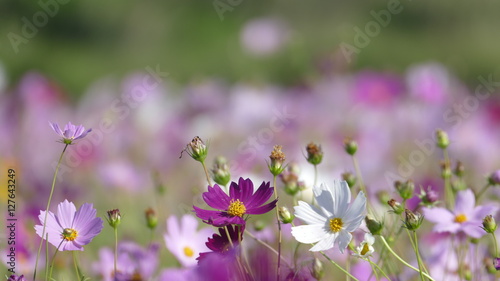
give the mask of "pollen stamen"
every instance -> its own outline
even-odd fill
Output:
[[[335,219],[330,219],[330,224],[329,222],[330,230],[335,233],[339,232],[342,228],[343,226],[343,222],[341,218],[333,218]]]
[[[467,221],[468,220],[466,215],[464,214],[460,214],[456,216],[454,221],[458,223],[462,223]]]
[[[65,228],[63,231],[62,235],[61,233],[61,238],[65,239],[67,241],[73,241],[77,238],[78,234],[78,233],[75,229],[69,228]]]
[[[235,199],[232,199],[228,208],[227,213],[231,216],[237,216],[242,217],[246,212],[246,208],[244,204],[238,199],[234,200]]]

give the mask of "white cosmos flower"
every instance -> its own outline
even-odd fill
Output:
[[[364,238],[364,239],[356,249],[356,252],[352,255],[362,258],[367,258],[373,254],[374,250],[373,245],[375,241],[375,238],[369,233],[365,233]]]
[[[335,243],[338,243],[339,249],[343,254],[352,238],[351,233],[359,227],[365,216],[366,204],[366,198],[362,191],[350,206],[351,196],[350,189],[345,181],[334,180],[333,188],[324,184],[314,187],[314,194],[319,207],[316,207],[302,201],[295,207],[295,216],[304,221],[307,225],[292,227],[292,234],[296,240],[302,243],[316,243],[309,251],[320,251],[327,250],[333,247]]]

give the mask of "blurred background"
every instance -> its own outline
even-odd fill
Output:
[[[44,210],[56,162],[63,147],[47,122],[58,122],[62,128],[68,121],[94,129],[90,135],[68,149],[57,183],[52,207],[66,198],[78,205],[91,201],[102,218],[109,209],[120,208],[124,217],[121,239],[147,245],[150,236],[145,227],[144,210],[152,206],[158,214],[159,224],[153,237],[161,246],[160,263],[154,274],[177,263],[164,247],[165,218],[190,212],[193,204],[203,205],[200,195],[206,188],[202,166],[181,152],[197,134],[210,146],[207,164],[210,168],[217,155],[224,155],[228,160],[233,180],[248,176],[257,184],[272,179],[267,170],[266,162],[274,144],[281,144],[289,162],[297,162],[306,190],[300,193],[301,198],[309,198],[314,176],[313,168],[304,158],[306,144],[312,141],[322,145],[326,157],[319,167],[319,182],[328,182],[346,172],[353,172],[352,162],[341,146],[345,137],[351,137],[359,143],[358,159],[371,196],[375,202],[381,190],[397,197],[391,183],[397,179],[413,179],[418,187],[431,186],[441,193],[440,151],[434,146],[434,131],[439,127],[450,134],[452,162],[463,161],[466,171],[467,187],[479,189],[491,171],[499,168],[500,106],[498,95],[500,38],[498,34],[500,2],[440,1],[372,1],[365,3],[333,1],[140,1],[124,0],[119,3],[96,1],[21,1],[3,0],[0,8],[0,169],[15,168],[20,182],[17,190],[18,214],[22,222],[17,237],[26,237],[21,269],[29,272],[33,266],[33,250],[38,243],[32,230],[40,210]],[[105,225],[103,233],[95,239],[82,262],[84,268],[96,277],[101,273],[91,265],[97,260],[99,247],[112,247],[111,229]],[[292,199],[283,194],[282,203],[291,205]],[[5,202],[6,194],[1,192],[0,199]],[[7,181],[3,171],[0,180]],[[272,215],[262,219],[270,222]],[[59,266],[66,266],[63,258]]]

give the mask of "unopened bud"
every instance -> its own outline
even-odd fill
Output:
[[[275,145],[272,152],[271,153],[270,158],[270,162],[268,165],[268,167],[271,173],[275,176],[277,176],[282,173],[285,167],[284,166],[284,162],[286,158],[285,154],[281,151],[282,147],[281,145]]]
[[[297,164],[295,163],[290,163],[285,169],[279,176],[284,185],[284,189],[287,194],[293,196],[297,194],[300,189],[300,185],[304,183],[299,182],[298,178],[299,178],[298,174],[300,170]]]
[[[261,231],[266,227],[266,223],[264,223],[264,222],[260,220],[256,220],[253,224],[253,226],[256,232],[257,231]]]
[[[121,215],[119,209],[115,209],[107,211],[107,220],[109,225],[113,228],[117,228],[118,226],[121,222]]]
[[[392,199],[387,202],[390,207],[391,207],[393,212],[398,215],[402,214],[404,211],[404,209],[402,205],[394,199]]]
[[[461,161],[457,161],[456,165],[453,172],[454,172],[455,175],[459,177],[463,177],[465,169],[465,168],[462,162]]]
[[[380,222],[375,219],[370,215],[367,215],[365,218],[365,222],[367,227],[372,235],[380,235],[381,232],[383,228],[383,223]]]
[[[315,258],[313,262],[312,269],[312,273],[313,277],[317,280],[321,280],[324,274],[324,268],[322,262],[317,258]]]
[[[435,191],[429,186],[426,192],[422,187],[420,193],[418,196],[421,200],[421,204],[425,206],[431,206],[435,205],[438,199],[438,195],[436,191]]]
[[[451,177],[452,173],[449,162],[443,161],[440,163],[441,167],[441,175],[443,179],[446,179]]]
[[[315,165],[316,165],[320,164],[323,158],[323,152],[320,145],[317,145],[311,142],[311,143],[308,144],[306,148],[307,156],[307,161],[312,164]]]
[[[285,224],[291,223],[294,219],[294,217],[289,211],[287,207],[283,206],[281,206],[278,210],[279,217],[281,221]]]
[[[407,209],[405,209],[405,222],[404,222],[407,229],[413,231],[417,230],[421,225],[423,221],[423,216],[417,212],[413,213],[411,210]]]
[[[398,182],[400,181],[395,182],[395,187],[401,197],[402,198],[406,200],[412,198],[414,189],[414,185],[413,181],[409,180],[404,183]]]
[[[148,228],[153,229],[157,226],[158,220],[156,213],[152,208],[148,208],[145,212],[146,221]]]
[[[181,158],[182,156],[182,152],[186,152],[187,153],[195,160],[203,163],[208,153],[208,148],[198,135],[197,136],[193,138],[191,142],[187,144],[185,149],[181,152]]]
[[[436,143],[438,147],[442,149],[446,149],[449,145],[449,139],[447,133],[439,129],[436,132]]]
[[[497,271],[500,270],[500,258],[496,257],[494,258],[493,259],[493,265]]]
[[[212,170],[211,169],[213,179],[217,184],[225,186],[229,183],[230,179],[230,175],[229,168],[226,158],[222,157],[223,156],[219,156],[215,159],[214,164]]]
[[[353,140],[349,138],[345,138],[344,141],[344,148],[347,153],[352,156],[353,155],[357,152],[358,147],[357,143]]]
[[[497,224],[496,224],[495,220],[492,215],[487,215],[483,220],[482,224],[483,226],[482,228],[488,233],[494,233],[497,228]]]
[[[491,186],[492,185],[500,185],[500,170],[498,170],[494,172],[489,176],[488,180]]]
[[[356,180],[357,180],[355,176],[350,172],[346,172],[341,174],[342,179],[347,182],[348,185],[351,189],[356,184]]]

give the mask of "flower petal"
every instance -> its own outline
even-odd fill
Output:
[[[498,209],[498,207],[493,205],[485,205],[483,206],[478,206],[476,207],[471,215],[471,220],[474,220],[481,221],[488,215],[494,215],[497,213]]]
[[[328,217],[332,216],[332,212],[334,212],[334,194],[331,190],[325,183],[321,184],[319,188],[315,187],[314,191],[316,200],[318,203],[318,205],[322,211],[324,215],[324,216]]]
[[[365,217],[366,205],[366,198],[363,192],[360,192],[354,201],[348,208],[344,215],[343,221],[344,221],[346,231],[351,232],[358,228]]]
[[[338,241],[339,249],[341,253],[344,253],[345,248],[346,249],[352,238],[352,235],[347,231],[343,230],[341,231],[340,232],[338,237],[336,240]]]
[[[237,196],[235,199],[239,199],[242,202],[247,202],[249,198],[251,198],[253,194],[254,190],[254,187],[252,181],[249,179],[244,179],[240,177],[239,180],[239,189],[240,193],[238,198]]]
[[[60,128],[58,124],[57,123],[53,123],[49,122],[49,123],[52,128],[58,135],[63,136],[63,133]]]
[[[319,224],[324,225],[327,219],[327,218],[323,216],[317,208],[305,202],[301,201],[299,201],[297,206],[294,207],[295,212],[295,216],[303,221],[308,224]]]
[[[263,204],[269,200],[273,194],[274,192],[273,188],[270,187],[270,182],[263,182],[259,187],[257,190],[251,197],[244,201],[244,203],[247,208],[251,208],[254,206],[259,206]]]
[[[305,243],[314,243],[319,241],[323,239],[327,236],[331,234],[325,230],[325,228],[324,224],[315,224],[313,225],[304,225],[292,227],[291,232],[294,237],[298,242]]]
[[[65,200],[58,205],[57,220],[58,220],[60,225],[64,228],[72,228],[73,224],[74,216],[75,218],[76,209],[75,205],[67,200]]]
[[[423,208],[422,211],[425,219],[431,222],[436,223],[450,223],[454,221],[455,217],[450,211],[444,208],[439,208],[433,207],[435,208]]]
[[[208,191],[203,193],[202,196],[204,200],[210,207],[221,210],[227,210],[227,209],[230,204],[230,199],[228,195],[223,191],[222,190],[219,185],[216,184],[212,187],[208,186]]]
[[[246,214],[254,214],[254,215],[267,213],[268,212],[274,208],[275,208],[276,204],[278,200],[273,200],[273,201],[267,204],[257,207],[249,209],[246,210]]]
[[[461,230],[467,234],[469,236],[475,238],[481,238],[486,232],[480,227],[481,225],[480,223],[468,222],[463,222],[461,226]]]
[[[473,192],[469,189],[461,191],[458,191],[455,204],[454,215],[463,214],[467,215],[472,213],[474,209],[475,203],[475,197]]]
[[[313,247],[309,250],[314,252],[317,251],[323,251],[328,250],[334,247],[335,240],[337,239],[338,235],[338,233],[329,233]]]

